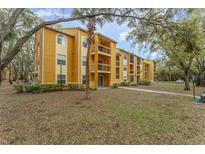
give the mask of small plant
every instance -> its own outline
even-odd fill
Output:
[[[111,86],[111,88],[116,89],[114,88],[118,88],[119,84],[120,83],[113,83]]]
[[[151,81],[147,80],[140,80],[139,83],[139,85],[151,85]]]
[[[23,84],[17,84],[13,86],[15,87],[14,88],[17,92],[18,93],[23,93]]]
[[[121,86],[130,86],[131,84],[131,82],[129,81],[123,81],[125,82],[121,82],[120,85]]]

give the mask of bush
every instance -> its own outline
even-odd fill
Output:
[[[34,93],[39,93],[43,92],[43,85],[39,84],[31,84],[30,87],[31,92]]]
[[[118,88],[119,84],[118,83],[114,83],[111,85],[111,89],[112,87],[113,89]]]
[[[19,93],[23,93],[23,84],[17,84],[15,85],[14,86],[14,87],[18,94]]]
[[[79,90],[82,91],[84,91],[86,88],[84,84],[80,84],[79,86]]]
[[[59,84],[43,84],[42,87],[43,92],[52,91],[57,91],[61,89],[61,84],[57,83]],[[66,85],[62,84],[62,88],[65,88],[65,86]]]
[[[137,86],[137,83],[132,83],[131,86]]]
[[[68,84],[67,87],[68,89],[73,90],[79,90],[79,84]]]
[[[30,92],[35,93],[39,93],[52,91],[56,91],[60,90],[61,86],[60,84],[44,84],[34,83],[32,84],[24,84],[26,85],[20,84],[14,85],[14,87],[18,93],[23,93],[24,91],[28,93]],[[66,87],[65,86],[63,83],[62,88]]]
[[[129,81],[123,81],[125,82],[121,82],[120,85],[121,86],[130,86],[131,84],[131,82]]]
[[[22,92],[31,93],[38,93],[54,91],[59,91],[61,88],[61,84],[46,84],[35,83],[31,84],[24,84],[26,85],[20,84],[14,85],[14,87],[18,93],[24,93]],[[81,90],[81,91],[85,90],[85,85],[81,84],[68,84],[66,87],[65,84],[62,84],[62,88],[65,89],[65,88],[69,90]]]
[[[139,83],[139,85],[151,85],[151,81],[147,80],[140,80]]]

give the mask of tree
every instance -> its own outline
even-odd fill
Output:
[[[90,99],[89,88],[90,90],[90,73],[89,68],[90,54],[91,46],[94,45],[94,33],[96,29],[96,24],[100,24],[101,26],[107,21],[111,21],[113,20],[110,15],[106,15],[108,16],[98,17],[94,16],[87,18],[89,19],[82,20],[80,21],[87,25],[88,33],[87,43],[88,43],[87,53],[86,62],[86,92],[85,92],[87,100],[88,99]],[[85,14],[94,14],[98,12],[108,12],[112,10],[108,9],[98,9],[92,8],[94,9],[74,9],[73,14],[73,16],[81,16]]]
[[[203,50],[204,38],[203,40],[204,31],[201,22],[201,17],[203,12],[197,10],[191,9],[168,9],[167,12],[168,17],[168,21],[175,23],[166,27],[162,27],[158,26],[152,27],[148,26],[142,27],[134,27],[137,25],[131,25],[132,30],[129,34],[128,39],[131,39],[133,42],[133,44],[137,44],[139,42],[144,45],[144,44],[148,46],[149,50],[156,50],[163,51],[166,55],[172,62],[175,66],[184,71],[185,85],[184,90],[190,90],[189,83],[190,73],[192,64],[194,60],[199,54]],[[179,12],[180,16],[176,16],[176,12]]]
[[[1,57],[5,57],[5,56],[11,49],[19,37],[22,37],[23,34],[33,26],[39,22],[40,20],[40,18],[36,17],[33,12],[32,13],[29,9],[25,9],[21,11],[17,11],[17,9],[0,9],[1,19],[2,19],[0,24],[1,28],[2,28],[0,32],[1,32],[1,36],[5,39],[1,40],[2,49],[1,47],[0,57],[0,65],[2,61],[2,59]],[[14,24],[12,28],[8,29],[8,28],[9,27],[4,25],[8,25],[8,23],[12,23],[10,21]],[[6,65],[9,66],[6,68],[12,71],[11,66]],[[14,23],[14,20],[10,19],[15,17],[16,23]],[[16,13],[17,14],[20,14],[17,19]],[[3,28],[6,31],[2,31]],[[19,59],[19,57],[21,56],[17,55]],[[19,60],[18,58],[17,62]],[[34,43],[34,38],[33,41]],[[1,69],[0,72],[2,71]],[[0,77],[1,79],[1,74]],[[8,33],[5,33],[6,32]]]

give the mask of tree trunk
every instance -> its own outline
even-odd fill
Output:
[[[169,81],[171,81],[171,68],[169,66]]]
[[[7,67],[9,71],[9,83],[12,84],[13,84],[11,77],[11,69],[8,67]]]
[[[185,70],[185,86],[184,90],[189,91],[190,90],[189,81],[189,71],[187,70]]]
[[[87,26],[88,30],[88,41],[87,39],[88,47],[86,61],[86,89],[85,93],[86,95],[86,99],[90,99],[90,70],[89,72],[90,66],[89,68],[90,54],[91,46],[93,42],[94,36],[94,32],[96,28],[95,27],[95,23],[94,19],[96,18],[92,17],[88,19],[90,20],[89,21]]]
[[[205,83],[204,76],[204,72],[201,72],[199,75],[199,86],[203,87],[204,85],[205,87],[205,85],[204,81]]]

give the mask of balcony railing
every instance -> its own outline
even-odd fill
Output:
[[[132,75],[130,75],[130,82],[134,82],[134,76]]]
[[[98,63],[98,71],[110,71],[110,65],[108,64]]]
[[[94,72],[94,65],[90,65],[90,72]]]
[[[118,60],[116,60],[116,66],[120,66],[120,61]]]
[[[107,54],[111,54],[111,49],[108,47],[104,46],[100,44],[98,44],[98,52],[101,52]]]
[[[134,64],[134,59],[130,59],[130,64]]]
[[[120,79],[120,74],[116,74],[116,79]]]

